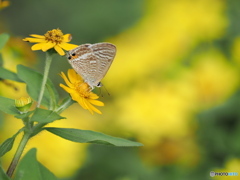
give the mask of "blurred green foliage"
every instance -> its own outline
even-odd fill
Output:
[[[65,33],[71,33],[73,36],[73,43],[77,44],[90,43],[94,43],[102,41],[106,38],[117,34],[136,23],[143,15],[144,11],[144,0],[100,0],[92,0],[88,1],[82,0],[68,0],[70,1],[63,0],[59,1],[53,0],[44,0],[40,1],[34,0],[25,0],[23,1],[12,1],[12,5],[8,7],[8,10],[2,12],[2,18],[15,35],[19,35],[26,37],[30,34],[34,33],[38,34],[42,34],[49,30],[56,28],[60,28]]]
[[[232,96],[227,102],[220,106],[211,109],[201,113],[198,118],[199,126],[198,134],[199,144],[205,157],[205,160],[203,160],[204,166],[209,168],[217,166],[218,167],[222,167],[229,159],[234,158],[240,158],[240,150],[239,152],[240,147],[239,143],[237,143],[240,139],[240,113],[239,109],[240,103],[240,93],[238,92]]]

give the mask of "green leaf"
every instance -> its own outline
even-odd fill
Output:
[[[6,174],[0,165],[0,180],[11,180]]]
[[[2,67],[0,67],[0,78],[5,79],[7,79],[19,82],[23,82],[17,75],[17,74]]]
[[[4,47],[7,42],[9,38],[9,35],[5,33],[4,33],[0,35],[0,50]]]
[[[15,137],[10,137],[12,138],[9,138],[2,143],[0,147],[0,157],[1,157],[6,153],[12,149],[13,144],[15,140]]]
[[[15,117],[19,119],[22,119],[26,118],[31,115],[34,111],[30,111],[28,112],[14,116]]]
[[[45,167],[40,163],[37,161],[36,156],[36,149],[34,148],[28,151],[28,152],[23,158],[19,164],[19,165],[16,172],[14,180],[57,180],[57,179],[52,172],[51,172]]]
[[[0,67],[4,66],[3,65],[3,61],[2,54],[0,54]]]
[[[18,65],[17,67],[18,71],[17,73],[19,78],[23,80],[27,85],[27,90],[29,95],[36,101],[38,100],[38,96],[39,96],[42,83],[43,75],[37,72],[32,69],[22,65]],[[57,104],[59,97],[57,92],[52,82],[48,78],[45,90],[41,104],[46,107],[49,107],[51,103],[51,101],[54,101],[55,104]]]
[[[0,157],[1,157],[9,151],[11,150],[14,143],[16,137],[22,130],[21,128],[19,131],[10,138],[9,138],[3,142],[0,146]]]
[[[64,119],[64,117],[60,116],[60,115],[53,111],[39,108],[37,108],[34,113],[32,117],[31,116],[31,121],[42,123],[49,123],[54,121],[55,120]]]
[[[8,114],[17,115],[19,115],[20,114],[18,110],[16,109],[15,105],[15,101],[12,99],[7,98],[0,96],[0,110]]]
[[[93,131],[87,130],[74,129],[66,128],[59,128],[47,127],[46,130],[54,134],[63,138],[74,142],[87,143],[105,144],[109,145],[127,147],[139,146],[143,146],[141,143],[135,142],[128,140],[120,138],[114,137],[101,133]]]

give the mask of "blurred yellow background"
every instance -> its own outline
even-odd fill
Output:
[[[106,91],[102,88],[104,107],[99,108],[104,115],[92,115],[77,104],[73,105],[62,114],[66,119],[52,123],[50,126],[86,129],[99,131],[111,135],[135,140],[145,145],[139,148],[117,148],[94,145],[78,144],[61,139],[47,132],[43,132],[31,140],[24,152],[33,147],[37,147],[38,159],[55,174],[60,178],[70,179],[123,180],[148,179],[210,179],[210,171],[221,172],[238,172],[240,177],[240,148],[239,144],[240,136],[240,108],[239,79],[240,47],[240,2],[236,0],[227,1],[211,0],[144,0],[104,0],[100,1],[94,0],[87,2],[83,0],[60,1],[48,0],[41,1],[33,0],[24,0],[20,2],[11,1],[11,5],[1,10],[0,31],[11,34],[11,39],[2,52],[5,67],[15,72],[17,64],[23,64],[43,71],[44,52],[30,52],[30,45],[20,40],[30,34],[43,34],[47,31],[56,28],[62,29],[64,33],[72,33],[74,44],[93,43],[105,41],[115,44],[117,48],[117,55],[108,73],[102,82],[111,95],[107,95]],[[9,116],[2,115],[0,131],[0,143],[12,135],[22,126],[20,121]],[[54,59],[50,75],[56,86],[62,81],[58,74],[62,71],[66,72],[70,66],[67,62],[66,57]],[[15,84],[19,90],[15,91],[12,87],[0,82],[0,94],[13,99],[26,95],[24,84]],[[14,149],[1,160],[5,168],[9,165],[10,160],[13,155]],[[62,97],[68,96],[59,87],[59,91]],[[214,179],[227,179],[230,177],[214,177]]]

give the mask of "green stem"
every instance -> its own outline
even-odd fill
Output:
[[[67,108],[75,102],[73,101],[70,97],[66,99],[59,108],[54,111],[57,112],[59,114],[62,112]],[[33,136],[43,130],[42,128],[49,123],[39,123],[35,125],[34,124],[33,131],[34,133],[31,135]]]
[[[28,133],[24,132],[24,134],[20,143],[17,150],[11,163],[7,171],[7,175],[10,177],[12,177],[12,176],[21,156],[26,145],[30,137],[30,133]]]
[[[24,134],[19,145],[11,163],[7,171],[7,175],[11,178],[13,174],[22,155],[24,149],[28,141],[31,137],[32,135],[33,123],[28,121],[30,120],[27,118],[28,119],[23,119],[25,125],[25,129]],[[38,107],[40,107],[44,92],[46,85],[47,80],[50,68],[51,63],[52,61],[52,57],[54,53],[48,52],[46,54],[46,59],[44,73],[41,88],[38,99],[37,106]]]
[[[49,53],[49,52],[46,52],[46,59],[44,72],[41,88],[40,93],[38,99],[37,107],[40,107],[44,92],[46,83],[47,81],[48,76],[50,68],[50,67],[52,60],[52,55],[54,55]]]
[[[58,109],[54,110],[59,114],[69,107],[69,106],[73,104],[74,102],[69,96],[61,105]]]

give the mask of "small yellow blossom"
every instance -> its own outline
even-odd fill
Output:
[[[0,10],[5,8],[9,6],[10,4],[10,2],[6,0],[0,0]]]
[[[69,69],[68,72],[68,79],[66,76],[63,72],[61,72],[61,76],[64,80],[67,85],[67,86],[60,84],[60,88],[61,87],[67,92],[70,94],[73,100],[78,102],[84,109],[88,109],[91,113],[95,112],[101,114],[102,114],[97,108],[92,105],[100,106],[104,106],[104,103],[100,101],[96,100],[97,99],[100,97],[98,96],[92,92],[91,93],[91,89],[89,85],[83,81],[82,77],[77,74],[73,69]]]
[[[23,41],[25,41],[33,43],[38,43],[34,45],[30,48],[34,51],[37,50],[41,50],[44,52],[45,52],[50,49],[53,48],[62,56],[66,54],[65,53],[63,50],[63,49],[68,51],[77,47],[77,45],[67,43],[70,42],[72,38],[71,34],[66,34],[64,35],[60,29],[54,29],[50,31],[49,31],[43,35],[30,34],[32,35],[29,35],[33,37],[34,38],[28,37],[30,38],[24,38]]]
[[[20,98],[15,100],[15,107],[22,113],[26,113],[28,111],[32,104],[32,101],[30,97],[22,97]]]

